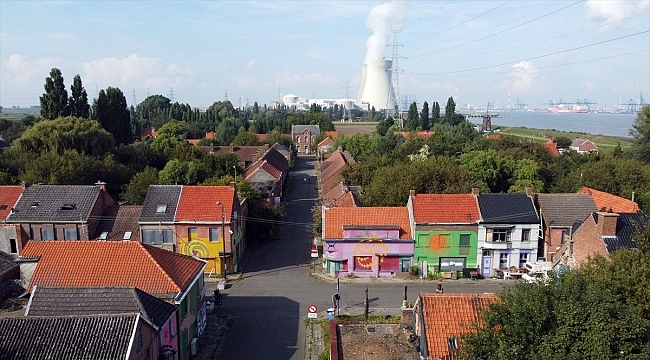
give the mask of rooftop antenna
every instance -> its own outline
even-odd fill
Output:
[[[391,99],[396,104],[398,112],[398,119],[400,128],[404,127],[403,126],[402,105],[400,100],[399,87],[399,71],[398,60],[400,56],[398,52],[400,44],[398,42],[398,35],[401,30],[390,30],[393,32],[392,55],[392,74],[391,78],[392,82],[392,92],[389,86],[389,93],[387,97],[387,109]]]

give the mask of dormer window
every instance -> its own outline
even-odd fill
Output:
[[[161,214],[165,213],[167,208],[167,204],[158,204],[156,208],[156,212],[157,214]]]
[[[76,208],[76,204],[66,203],[61,206],[61,210],[74,210]]]

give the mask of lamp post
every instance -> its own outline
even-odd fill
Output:
[[[222,213],[222,246],[223,250],[221,258],[221,268],[224,279],[226,278],[225,252],[226,249],[225,244],[225,209],[224,204],[219,201],[217,201],[216,205],[221,205]]]
[[[236,184],[236,173],[237,175],[236,171],[236,167],[237,166],[233,165],[234,173],[234,181]]]

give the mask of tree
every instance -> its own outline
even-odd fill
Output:
[[[571,146],[572,142],[572,141],[569,137],[563,136],[558,136],[558,137],[554,139],[556,144],[559,149],[567,149]]]
[[[509,157],[502,157],[494,150],[488,150],[486,151],[471,151],[460,156],[460,166],[473,174],[475,181],[475,185],[483,191],[494,192],[504,192],[508,190],[510,186],[510,181],[515,161]]]
[[[417,106],[415,102],[413,102],[409,107],[409,108],[406,121],[403,127],[407,130],[416,130],[418,126],[419,122],[419,116]]]
[[[423,104],[422,110],[420,115],[421,123],[422,130],[427,131],[431,130],[430,129],[429,114],[429,107],[427,102],[425,101]]]
[[[650,105],[644,105],[641,110],[637,115],[629,134],[634,137],[633,142],[632,151],[635,157],[639,160],[647,163],[650,162]]]
[[[143,204],[147,194],[150,185],[158,184],[158,170],[154,168],[147,166],[143,171],[135,174],[127,186],[126,184],[121,195],[121,199],[133,205],[139,205]]]
[[[106,91],[100,90],[98,97],[93,104],[93,119],[97,120],[106,130],[112,134],[114,139],[117,144],[130,144],[133,140],[133,136],[131,124],[130,115],[125,97],[119,88],[108,87]]]
[[[234,137],[233,141],[233,145],[238,146],[258,146],[259,144],[256,134],[250,132],[244,131],[246,132],[241,132]]]
[[[163,95],[150,95],[136,107],[136,113],[141,124],[144,127],[152,126],[156,128],[160,127],[170,119],[168,113],[171,106],[171,100]]]
[[[82,84],[81,77],[78,75],[76,75],[71,86],[71,95],[68,101],[69,113],[72,116],[89,119],[90,117],[90,106],[88,100],[87,94]]]
[[[434,102],[432,106],[431,117],[431,125],[434,125],[440,122],[440,106],[438,102]]]
[[[97,121],[72,117],[67,117],[51,120],[40,121],[25,131],[20,138],[15,141],[17,148],[23,151],[32,152],[36,154],[51,151],[61,155],[67,150],[75,150],[80,153],[93,156],[101,156],[109,152],[113,147],[113,140],[111,136],[107,131],[103,129]]]
[[[52,68],[50,72],[50,76],[46,78],[44,87],[46,92],[40,97],[41,111],[41,116],[46,119],[52,120],[64,116],[68,116],[68,97],[61,71],[57,68]]]

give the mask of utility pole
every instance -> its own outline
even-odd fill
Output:
[[[366,287],[365,292],[365,303],[364,301],[365,309],[364,313],[365,321],[369,320],[368,319],[369,308],[368,291],[368,287]]]
[[[391,78],[393,86],[389,87],[389,92],[387,100],[390,104],[390,100],[393,100],[396,105],[398,113],[398,121],[401,129],[403,126],[402,106],[399,92],[399,72],[398,61],[399,57],[398,49],[400,44],[398,42],[398,33],[402,30],[390,30],[393,32],[394,38],[392,46],[393,51],[392,56],[392,68],[391,70],[392,74]],[[386,107],[388,109],[388,103]]]

